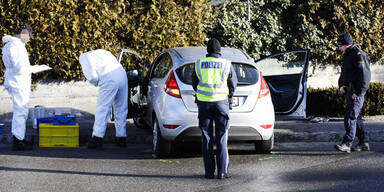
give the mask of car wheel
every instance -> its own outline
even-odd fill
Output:
[[[162,138],[159,125],[157,119],[157,118],[154,119],[153,132],[153,149],[154,153],[158,156],[166,156],[170,155],[171,151],[171,142],[166,140]]]
[[[272,151],[274,144],[274,135],[272,135],[272,137],[268,140],[256,141],[255,143],[255,147],[256,153],[264,154],[268,154]]]

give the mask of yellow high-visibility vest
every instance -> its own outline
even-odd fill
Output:
[[[199,60],[195,63],[195,71],[199,81],[197,88],[196,95],[199,101],[211,102],[220,101],[228,99],[229,90],[228,87],[227,82],[230,70],[231,61],[222,58],[208,57],[203,59]]]

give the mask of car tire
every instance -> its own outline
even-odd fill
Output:
[[[155,155],[163,157],[164,156],[169,156],[171,153],[171,142],[166,140],[162,138],[159,125],[156,117],[155,116],[153,123],[153,150]]]
[[[274,135],[272,135],[272,136],[269,140],[265,140],[257,141],[255,143],[255,147],[256,153],[263,154],[268,154],[272,151],[274,144]]]

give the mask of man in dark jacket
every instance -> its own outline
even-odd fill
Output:
[[[350,153],[352,144],[356,135],[359,140],[359,144],[351,149],[355,151],[369,151],[368,137],[365,131],[360,113],[364,102],[364,96],[369,86],[371,77],[369,60],[367,54],[356,46],[353,42],[349,34],[343,34],[338,37],[337,43],[341,52],[343,53],[341,73],[338,84],[339,84],[339,91],[346,94],[347,109],[344,118],[344,123],[346,132],[340,145],[335,145],[335,148],[344,152]]]
[[[227,146],[229,123],[229,105],[228,100],[233,94],[237,85],[237,77],[230,61],[221,56],[221,46],[218,40],[214,39],[208,41],[206,57],[196,61],[192,77],[192,84],[193,88],[196,92],[198,110],[199,126],[202,132],[202,143],[203,159],[205,170],[205,178],[211,179],[214,178],[215,164],[213,145],[213,129],[215,132],[216,152],[217,174],[217,179],[222,179],[231,177],[228,171],[229,163],[229,158]],[[213,128],[213,121],[215,126]]]

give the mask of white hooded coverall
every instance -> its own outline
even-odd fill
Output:
[[[24,43],[19,38],[7,35],[2,38],[2,42],[6,43],[2,50],[2,59],[6,69],[4,76],[4,86],[7,91],[11,94],[13,103],[12,133],[17,139],[22,140],[25,138],[26,126],[26,121],[28,117],[29,107],[29,100],[31,89],[31,66],[28,58],[28,54]]]
[[[94,85],[99,87],[99,92],[92,136],[103,138],[106,130],[108,119],[113,103],[115,103],[114,107],[115,119],[116,137],[126,137],[126,118],[128,111],[128,82],[125,70],[119,63],[114,55],[108,51],[102,49],[98,49],[81,54],[79,60],[85,77]]]

